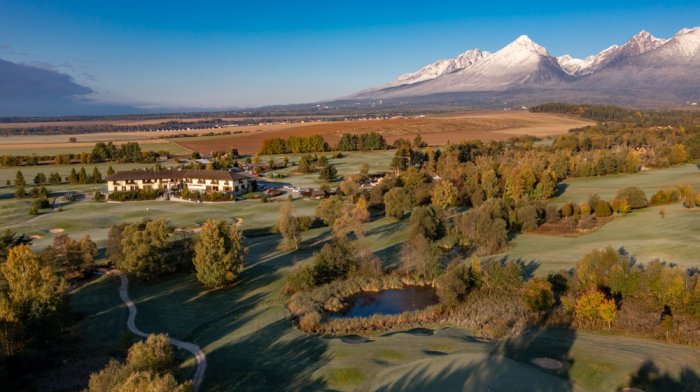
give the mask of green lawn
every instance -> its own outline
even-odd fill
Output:
[[[567,201],[578,202],[586,201],[591,194],[597,194],[607,200],[613,199],[619,189],[629,186],[636,186],[644,190],[648,199],[657,191],[663,188],[686,184],[691,185],[696,191],[700,191],[700,171],[695,164],[686,164],[663,169],[648,170],[633,174],[621,174],[599,177],[577,178],[564,181],[565,192],[559,197],[554,199],[553,202],[563,202]]]
[[[14,167],[0,167],[0,186],[5,186],[8,179],[13,187],[17,171],[22,172],[29,187],[34,185],[33,180],[37,173],[44,173],[47,177],[54,172],[58,172],[63,179],[70,174],[73,168],[78,171],[84,166],[89,176],[95,166],[99,169],[103,177],[107,177],[107,171],[110,166],[116,171],[134,170],[148,168],[153,168],[155,164],[123,163],[96,163],[94,164],[49,165]],[[106,188],[106,183],[102,185]]]
[[[226,290],[204,291],[191,274],[180,274],[151,284],[133,283],[130,295],[139,308],[136,325],[146,332],[167,332],[177,338],[198,343],[206,353],[209,365],[204,382],[204,391],[253,390],[479,390],[614,390],[626,386],[632,374],[658,367],[658,372],[647,373],[677,381],[684,366],[686,387],[699,389],[700,350],[638,339],[554,331],[530,334],[502,342],[481,342],[470,337],[468,331],[455,328],[441,329],[430,337],[404,333],[372,337],[370,343],[350,344],[341,340],[305,335],[290,324],[281,291],[291,267],[308,259],[329,236],[327,227],[305,231],[303,249],[290,253],[278,251],[279,236],[246,238],[250,251],[238,283]],[[659,207],[641,210],[615,220],[591,234],[572,238],[529,235],[516,235],[505,256],[534,262],[538,273],[572,267],[582,254],[602,246],[623,247],[642,262],[655,256],[687,266],[700,266],[692,256],[700,252],[696,239],[700,226],[699,211],[689,211],[673,204],[663,220],[658,213]],[[243,218],[243,228],[269,227],[275,223],[280,203],[245,202],[213,204],[165,202],[100,203],[81,202],[66,206],[63,212],[47,214],[29,221],[11,211],[23,209],[12,197],[0,198],[0,214],[5,214],[0,228],[11,227],[20,232],[43,235],[35,243],[36,250],[52,241],[51,228],[62,228],[73,237],[89,234],[103,246],[110,225],[150,217],[164,217],[180,228],[195,225],[209,218]],[[116,281],[105,279],[77,291],[71,296],[74,309],[84,316],[78,327],[93,343],[93,354],[103,358],[123,347],[126,311],[118,301]],[[560,200],[584,200],[592,190],[607,198],[622,186],[639,183],[647,192],[678,183],[698,184],[695,166],[690,165],[639,174],[572,180]],[[395,264],[397,252],[405,238],[405,223],[385,218],[366,223],[363,244],[382,257],[387,264]],[[376,156],[359,154],[337,161],[339,170],[356,173],[361,162]],[[537,357],[551,357],[564,364],[560,370],[544,370],[530,362]],[[294,201],[298,215],[312,215],[317,201]],[[380,170],[372,162],[391,159],[382,152],[370,162],[373,170]],[[182,356],[185,372],[195,365],[191,357]]]
[[[367,163],[370,167],[370,172],[385,172],[391,170],[390,165],[395,152],[392,150],[385,151],[365,152],[343,152],[344,158],[332,158],[332,153],[324,153],[329,159],[329,163],[335,166],[338,172],[338,177],[341,178],[346,175],[359,173],[362,163]],[[288,177],[281,179],[271,179],[271,181],[285,182],[301,188],[318,187],[323,183],[319,178],[319,173],[299,174],[294,174],[295,167],[289,167],[289,168],[272,171],[267,175],[279,173],[288,175]],[[260,156],[265,163],[271,158],[278,162],[282,162],[284,155],[271,155],[269,156]],[[298,162],[299,158],[305,154],[289,154],[290,162]]]

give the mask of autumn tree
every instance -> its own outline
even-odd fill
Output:
[[[283,238],[282,248],[288,250],[296,250],[300,247],[302,239],[301,234],[301,226],[298,218],[294,216],[294,206],[290,203],[284,203],[280,209],[277,224],[278,229]]]
[[[432,204],[441,209],[445,210],[456,205],[458,196],[457,188],[449,181],[443,180],[440,181],[433,187],[431,197],[432,195]]]
[[[195,255],[193,261],[197,278],[205,287],[212,288],[221,287],[234,281],[243,268],[243,259],[248,251],[243,245],[241,232],[237,226],[228,224],[222,220],[207,220],[202,227],[195,248]]]
[[[402,244],[400,252],[400,266],[399,270],[404,274],[419,279],[431,280],[439,275],[441,271],[441,266],[439,260],[439,253],[437,247],[433,244],[420,233]]]
[[[334,182],[337,176],[337,170],[334,165],[328,164],[321,169],[319,174],[319,178],[323,181],[328,182]]]
[[[395,187],[388,191],[383,198],[385,206],[385,210],[386,216],[390,216],[398,219],[402,219],[407,211],[409,211],[411,207],[411,201],[409,196],[402,187]]]
[[[541,278],[531,278],[523,288],[523,298],[530,311],[535,312],[545,312],[550,311],[554,303],[554,296],[551,283],[545,279]]]
[[[342,212],[343,200],[338,196],[334,195],[327,198],[321,200],[315,210],[315,213],[317,217],[324,221],[327,225],[332,226],[336,219],[340,216]]]
[[[360,197],[356,204],[348,203],[342,204],[340,216],[334,221],[333,228],[333,235],[340,238],[345,236],[352,232],[358,237],[364,237],[364,231],[361,225],[369,219],[369,215],[366,198]]]
[[[167,335],[151,335],[144,341],[138,342],[130,347],[125,362],[121,363],[114,360],[110,361],[104,369],[91,375],[88,385],[87,392],[112,392],[116,391],[123,392],[139,391],[158,392],[190,392],[193,384],[189,381],[179,385],[174,376],[177,369],[174,353]]]
[[[172,231],[165,219],[149,220],[140,223],[127,225],[121,232],[121,250],[122,256],[117,262],[117,267],[126,273],[133,274],[137,279],[150,280],[162,274],[175,271],[177,267],[176,263],[171,263],[168,257],[169,243],[169,237]]]
[[[418,235],[421,235],[430,240],[436,240],[443,236],[445,230],[440,213],[434,206],[420,206],[414,208],[409,221],[408,232],[409,238],[412,238]]]
[[[43,265],[28,245],[24,244],[13,247],[9,250],[6,262],[0,265],[0,271],[4,284],[0,286],[0,342],[4,355],[13,355],[28,345],[53,335],[58,331],[58,320],[54,317],[61,308],[64,300],[63,295],[67,287],[64,282],[49,265]]]

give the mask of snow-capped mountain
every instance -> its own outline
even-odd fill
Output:
[[[465,52],[453,58],[439,60],[422,68],[417,71],[399,76],[395,81],[389,83],[388,86],[395,86],[415,83],[424,81],[434,79],[442,75],[466,68],[474,64],[491,55],[489,52],[483,52],[478,49],[473,49]]]
[[[521,94],[526,91],[546,91],[552,93],[552,98],[580,96],[585,92],[593,97],[617,95],[623,90],[629,92],[636,88],[657,89],[658,96],[664,96],[664,92],[673,86],[687,92],[700,90],[700,28],[681,30],[670,39],[660,39],[643,30],[621,46],[613,45],[597,54],[579,60],[568,55],[552,57],[547,50],[524,35],[519,37],[498,51],[491,53],[477,49],[470,50],[450,59],[439,60],[411,73],[405,74],[386,84],[362,91],[345,99],[392,99],[449,94],[453,98],[455,94],[466,93],[472,98],[489,92],[504,96],[510,91],[517,91]],[[669,91],[667,95],[680,95]]]
[[[621,60],[621,59],[640,55],[656,49],[669,40],[660,39],[643,30],[642,30],[622,46],[613,45],[597,54],[589,56],[584,59],[579,59],[573,58],[569,55],[565,55],[557,57],[558,62],[564,71],[573,76],[581,76],[591,74],[601,69],[612,62]]]

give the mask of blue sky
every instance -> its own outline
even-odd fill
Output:
[[[94,90],[89,99],[103,102],[147,106],[195,108],[222,108],[310,102],[342,96],[385,82],[440,58],[451,57],[472,47],[495,51],[524,33],[556,55],[569,54],[582,58],[615,43],[622,43],[642,28],[659,37],[669,37],[681,28],[700,25],[700,2],[591,1],[581,2],[481,2],[474,4],[464,1],[387,1],[383,2],[281,1],[247,2],[233,1],[27,1],[1,0],[0,5],[0,59],[52,69],[70,75],[77,83]]]

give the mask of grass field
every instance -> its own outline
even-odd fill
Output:
[[[204,383],[204,391],[253,390],[443,390],[616,390],[627,385],[630,379],[659,378],[666,386],[655,390],[677,390],[682,371],[686,389],[700,388],[700,350],[627,337],[582,334],[559,330],[543,331],[500,342],[484,342],[471,338],[469,332],[458,328],[439,329],[431,336],[401,333],[372,336],[369,343],[352,344],[336,339],[307,335],[290,326],[281,291],[291,267],[308,259],[329,236],[327,227],[304,232],[304,248],[292,253],[278,251],[280,236],[251,237],[245,241],[250,249],[238,284],[225,290],[204,291],[191,274],[182,273],[152,284],[132,283],[131,296],[139,309],[136,324],[146,332],[169,332],[173,337],[197,343],[206,352],[209,364]],[[534,262],[535,274],[572,267],[582,254],[605,245],[624,248],[642,262],[656,256],[691,268],[700,266],[694,255],[700,253],[697,236],[700,231],[700,211],[685,210],[679,205],[666,206],[666,218],[661,218],[657,207],[638,211],[616,219],[591,234],[571,238],[525,234],[516,236],[504,257]],[[245,202],[212,204],[164,202],[101,203],[79,202],[66,206],[63,211],[32,217],[23,215],[28,208],[11,197],[11,187],[0,192],[0,229],[10,227],[20,232],[41,236],[33,243],[37,250],[52,241],[51,228],[61,228],[75,238],[89,233],[103,247],[109,226],[116,223],[163,216],[179,227],[190,227],[209,218],[243,218],[243,228],[269,227],[275,223],[280,203]],[[104,363],[108,356],[123,353],[129,341],[125,323],[126,310],[118,301],[116,279],[105,278],[72,293],[73,308],[84,317],[75,328],[89,338],[86,343],[96,364]],[[570,180],[558,200],[585,200],[592,191],[608,198],[625,185],[641,185],[649,195],[659,188],[680,183],[698,184],[697,167],[688,165],[636,174]],[[365,224],[366,237],[360,241],[383,259],[386,265],[395,265],[401,244],[405,241],[406,223],[383,218]],[[361,162],[368,159],[373,171],[386,167],[392,154],[384,153],[354,154],[334,162],[341,173],[356,172]],[[533,358],[552,358],[563,363],[560,370],[545,370],[532,363]],[[312,215],[317,201],[294,201],[298,215]],[[179,352],[185,375],[194,369],[193,358]],[[316,183],[317,174],[295,178],[300,183]],[[50,374],[63,375],[71,369],[69,363]],[[71,379],[85,382],[89,368]]]
[[[209,365],[204,384],[205,391],[250,390],[424,390],[433,391],[456,390],[576,390],[590,391],[611,390],[626,386],[630,376],[651,363],[663,374],[677,381],[680,362],[691,375],[700,371],[700,350],[630,338],[582,334],[555,330],[532,334],[500,342],[484,342],[473,339],[467,331],[454,328],[438,330],[431,336],[403,333],[372,336],[369,343],[349,344],[341,340],[306,335],[290,326],[280,293],[285,275],[291,266],[308,257],[316,242],[324,238],[327,230],[318,229],[305,233],[305,249],[291,254],[277,251],[278,237],[252,238],[249,243],[251,251],[245,261],[246,267],[237,285],[227,290],[203,291],[191,275],[178,275],[152,285],[134,285],[131,295],[139,308],[138,325],[145,331],[165,331],[176,337],[197,342],[206,352]],[[384,219],[372,223],[365,241],[378,254],[399,244],[402,236],[387,234],[400,232],[393,221]],[[540,357],[554,358],[564,364],[561,370],[543,370],[530,361]],[[122,329],[105,322],[104,327],[118,334]],[[193,366],[190,358],[183,363],[184,368]]]

